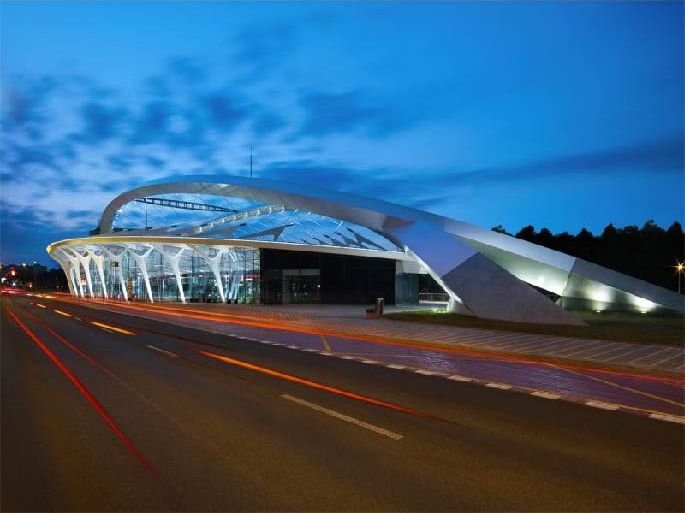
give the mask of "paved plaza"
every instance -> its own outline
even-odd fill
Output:
[[[373,337],[428,344],[456,346],[477,350],[571,360],[677,373],[685,373],[685,351],[683,347],[598,340],[495,330],[416,323],[386,319],[365,319],[364,314],[365,307],[361,305],[236,305],[214,304],[161,304],[157,305],[145,305],[146,313],[152,313],[149,308],[210,315],[219,319],[248,322],[275,323],[281,328],[303,329],[353,337],[358,336]],[[385,313],[407,310],[415,310],[417,306],[388,306]]]

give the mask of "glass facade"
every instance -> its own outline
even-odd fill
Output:
[[[260,258],[258,249],[227,246],[201,246],[158,244],[123,244],[93,244],[60,248],[56,254],[69,280],[69,285],[73,294],[86,297],[159,302],[170,301],[253,303],[260,301]]]
[[[281,304],[370,304],[378,297],[384,297],[387,303],[416,303],[418,299],[418,276],[399,273],[396,269],[396,261],[388,258],[362,257],[329,253],[190,244],[121,242],[117,243],[62,246],[54,251],[68,277],[71,293],[83,297],[154,302],[207,302]]]

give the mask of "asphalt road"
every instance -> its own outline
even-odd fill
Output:
[[[499,390],[267,345],[54,301],[15,297],[2,299],[1,511],[624,511],[683,511],[685,426],[631,415]]]

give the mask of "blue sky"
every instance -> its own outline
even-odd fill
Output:
[[[250,144],[254,146],[256,175],[345,190],[399,202],[488,227],[501,224],[513,232],[527,224],[575,233],[583,226],[597,233],[608,223],[641,225],[649,218],[664,226],[683,218],[683,26],[685,7],[681,2],[621,2],[251,3],[116,3],[0,3],[2,123],[0,218],[2,237],[0,261],[48,260],[43,246],[58,238],[80,235],[97,225],[99,213],[113,196],[141,182],[174,174],[247,174]]]

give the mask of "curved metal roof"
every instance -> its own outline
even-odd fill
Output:
[[[682,300],[677,294],[645,282],[583,261],[575,257],[467,223],[379,199],[305,185],[272,180],[221,175],[194,175],[172,177],[146,183],[119,195],[106,206],[100,221],[100,236],[111,236],[115,217],[123,206],[138,199],[167,194],[191,194],[237,198],[270,208],[306,212],[354,224],[377,233],[395,244],[394,250],[415,260],[445,288],[454,304],[461,303],[466,311],[482,317],[516,321],[572,324],[580,322],[527,284],[551,291],[561,296],[570,291],[591,298],[597,290],[624,301],[643,304],[649,303],[683,311]],[[262,239],[272,237],[274,242],[282,232],[282,226],[267,227],[263,230],[245,234]],[[323,238],[302,239],[303,244],[326,245]],[[203,237],[201,228],[197,233],[163,233],[167,235]],[[333,246],[340,246],[341,235],[327,234]],[[208,232],[221,233],[222,229],[219,223],[209,227]],[[147,237],[164,235],[147,231],[136,235]],[[225,233],[227,239],[232,239],[233,227]],[[379,251],[390,248],[379,246]]]

